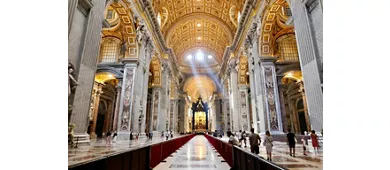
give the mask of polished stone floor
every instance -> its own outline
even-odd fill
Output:
[[[194,169],[209,170],[227,170],[231,167],[222,159],[217,152],[215,152],[212,146],[203,135],[197,135],[179,149],[169,157],[164,160],[167,162],[162,162],[153,169],[156,170],[163,170],[167,169],[188,170]]]
[[[289,148],[287,144],[288,143],[274,141],[273,153],[272,162],[282,167],[293,170],[316,170],[323,169],[323,152],[321,147],[317,153],[310,152],[306,151],[307,156],[303,155],[303,147],[301,144],[297,144],[296,147],[295,157],[290,156],[289,153]],[[267,158],[266,153],[265,147],[261,145],[260,150],[260,154],[258,155],[266,159]],[[242,148],[246,149],[250,151],[249,139],[248,141],[247,139],[247,147],[244,147],[244,145],[242,142]],[[222,140],[227,142],[228,138],[223,136]]]
[[[144,146],[150,145],[164,141],[165,141],[165,138],[157,137],[153,137],[153,140],[149,140],[145,138],[130,141],[128,140],[117,141],[116,143],[108,144],[103,140],[102,139],[94,140],[91,141],[90,145],[84,146],[78,146],[78,148],[68,148],[68,166],[78,164],[83,162],[87,162],[114,154],[120,152],[133,150]],[[173,139],[179,137],[178,135],[173,137]],[[172,138],[167,139],[171,140]]]
[[[174,157],[168,157],[164,163],[160,163],[155,169],[166,169],[170,168],[179,169],[217,169],[221,168],[225,169],[229,169],[228,163],[221,162],[222,157],[218,157],[217,153],[214,152],[212,147],[205,137],[197,135],[172,155]],[[112,144],[106,144],[104,140],[99,140],[91,141],[91,144],[87,146],[79,146],[79,148],[68,148],[68,166],[74,165],[83,162],[87,162],[114,154],[120,152],[132,150],[144,146],[165,141],[165,138],[158,137],[154,137],[152,141],[145,138],[143,139],[129,141],[129,140],[118,141]],[[303,146],[298,144],[296,147],[296,157],[291,157],[289,154],[289,150],[287,144],[283,142],[276,142],[275,140],[273,150],[273,162],[285,168],[293,170],[309,170],[314,169],[318,170],[323,168],[323,153],[321,149],[318,153],[307,152],[308,157],[303,155]],[[266,158],[265,146],[261,146],[259,156]],[[249,142],[246,149],[244,145],[241,147],[250,151]],[[220,139],[227,142],[229,138],[225,137]],[[175,138],[180,136],[174,136]]]

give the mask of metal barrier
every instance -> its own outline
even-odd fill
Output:
[[[208,140],[225,160],[229,165],[231,168],[231,170],[283,170],[285,169],[273,163],[262,158],[258,155],[252,153],[239,147],[231,145],[222,140],[206,134],[204,135]]]

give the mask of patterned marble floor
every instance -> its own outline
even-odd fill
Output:
[[[78,146],[78,148],[68,148],[68,166],[69,166],[77,164],[84,162],[88,162],[103,157],[119,152],[133,150],[143,146],[145,146],[160,142],[165,141],[165,138],[157,137],[153,137],[153,140],[149,140],[145,138],[137,140],[131,140],[133,141],[126,140],[118,141],[115,143],[110,144],[106,144],[104,140],[100,139],[91,141],[90,145],[84,146]],[[173,137],[174,140],[174,138],[181,137],[177,135]],[[173,138],[168,138],[170,140]]]
[[[197,135],[179,149],[169,157],[165,161],[167,162],[162,162],[153,169],[156,170],[166,170],[164,169],[187,170],[195,169],[202,170],[226,170],[230,169],[229,165],[225,162],[220,162],[223,161],[223,157],[218,157],[219,154],[214,151],[212,146],[207,140],[204,136]]]
[[[306,151],[307,156],[303,156],[303,148],[302,144],[297,144],[296,146],[295,157],[290,156],[289,153],[289,149],[288,145],[284,142],[278,142],[276,141],[272,143],[274,144],[273,151],[273,156],[272,158],[274,163],[282,167],[292,170],[316,170],[323,169],[323,152],[321,148],[316,154],[307,150]],[[267,158],[266,153],[265,147],[261,145],[260,150],[260,154],[258,155],[266,159]],[[247,138],[247,147],[244,147],[244,144],[242,144],[242,148],[246,149],[250,152],[249,141]],[[227,142],[228,138],[223,136],[222,140]]]

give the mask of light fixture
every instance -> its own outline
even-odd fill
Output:
[[[212,59],[212,56],[210,55],[208,55],[208,59]]]
[[[290,76],[290,77],[294,75],[290,72],[286,74],[288,75],[286,76]]]
[[[201,40],[201,37],[196,38],[199,40]]]
[[[198,22],[197,27],[201,27],[201,24],[199,23]]]
[[[188,55],[187,58],[189,60],[193,59],[192,58],[192,55]]]

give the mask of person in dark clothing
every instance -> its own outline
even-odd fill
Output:
[[[287,137],[289,147],[290,155],[291,156],[295,157],[295,147],[296,141],[295,134],[291,132],[291,130],[289,127]]]
[[[251,136],[250,134],[249,139],[251,150],[252,153],[259,154],[259,146],[261,142],[261,139],[259,135],[255,133],[254,132],[254,128],[251,128]]]
[[[133,136],[131,131],[130,134],[130,140],[133,140]]]

